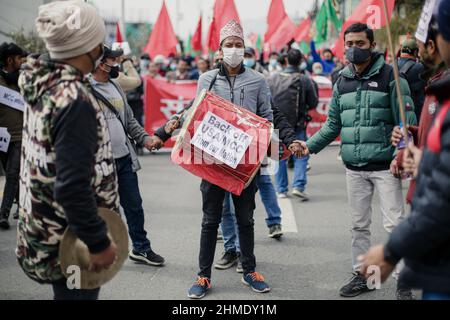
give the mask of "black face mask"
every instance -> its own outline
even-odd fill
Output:
[[[363,63],[367,61],[371,55],[372,52],[370,48],[368,49],[362,49],[358,47],[352,47],[346,50],[346,57],[348,61],[354,64],[358,65]]]
[[[115,79],[118,78],[120,69],[118,65],[114,66],[110,66],[108,65],[111,70],[110,69],[109,75],[111,79]]]

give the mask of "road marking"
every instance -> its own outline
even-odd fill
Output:
[[[298,233],[298,230],[296,221],[293,208],[291,199],[287,198],[279,198],[278,201],[282,214],[282,229],[284,233]]]

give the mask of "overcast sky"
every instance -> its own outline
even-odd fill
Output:
[[[204,20],[203,27],[204,37],[211,18],[214,0],[166,0],[169,13],[172,23],[176,33],[183,38],[187,38],[189,34],[194,32],[199,18],[200,11],[202,11]],[[234,0],[243,25],[245,34],[253,32],[260,33],[264,33],[266,26],[266,18],[271,0]],[[154,23],[156,20],[162,5],[163,0],[125,0],[125,19],[130,22],[145,21]],[[296,17],[304,17],[313,4],[315,0],[284,0],[284,4],[288,15],[294,19]],[[121,0],[91,0],[99,9],[103,16],[115,17],[119,18],[120,14]],[[179,18],[175,19],[179,11]]]

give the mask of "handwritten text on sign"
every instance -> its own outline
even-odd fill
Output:
[[[232,125],[225,120],[209,111],[205,116],[199,127],[197,128],[191,143],[198,148],[234,169],[236,168],[243,157],[253,138],[252,136],[237,128]]]
[[[0,85],[0,103],[7,106],[18,110],[23,112],[26,104],[23,98],[20,94],[20,93],[3,86]]]

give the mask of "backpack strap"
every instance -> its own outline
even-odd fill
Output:
[[[399,71],[399,73],[405,76],[406,77],[411,68],[416,64],[416,62],[412,60],[409,60],[405,62],[405,63]]]
[[[100,101],[114,114],[121,124],[123,128],[125,134],[129,139],[132,144],[134,148],[137,145],[136,141],[129,135],[125,125],[124,124],[117,109],[112,105],[110,101],[103,96],[100,92],[96,91],[94,87],[92,85],[91,87],[91,91],[95,98]],[[115,84],[112,81],[111,83],[117,88]]]

